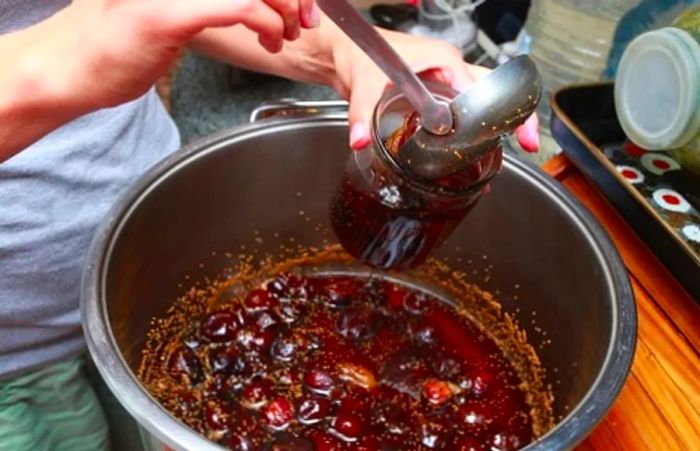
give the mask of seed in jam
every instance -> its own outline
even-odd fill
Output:
[[[296,305],[290,302],[280,305],[276,311],[279,317],[286,323],[293,323],[303,314],[303,310],[300,305]]]
[[[223,435],[228,429],[228,425],[229,413],[225,407],[219,402],[210,400],[207,403],[205,410],[205,418],[208,428],[217,435]]]
[[[240,374],[244,372],[246,368],[246,362],[239,354],[237,348],[233,346],[226,347],[220,347],[212,349],[209,354],[209,365],[213,373],[236,374]]]
[[[430,346],[436,344],[438,340],[436,332],[432,326],[428,325],[423,322],[419,322],[417,323],[409,323],[409,333],[413,337],[414,341],[417,345]]]
[[[191,383],[195,384],[200,382],[203,378],[203,372],[201,363],[194,352],[189,348],[182,346],[180,346],[173,351],[168,358],[166,365],[167,365],[167,370],[170,376],[177,380],[182,380],[183,376]]]
[[[338,416],[334,418],[331,424],[332,432],[337,436],[343,440],[352,442],[357,440],[363,432],[364,426],[362,421],[359,417],[349,413],[341,412]]]
[[[274,328],[280,324],[280,321],[276,313],[269,311],[261,311],[254,316],[253,322],[257,328],[259,330],[263,331]]]
[[[266,352],[270,347],[272,343],[273,337],[272,333],[267,330],[244,329],[239,331],[237,339],[242,349],[247,352],[258,353]]]
[[[277,277],[267,283],[266,287],[266,291],[271,295],[278,299],[285,299],[289,297],[291,293],[289,281],[290,281],[291,276],[286,276],[282,275],[282,276]]]
[[[245,407],[251,409],[258,409],[266,404],[272,393],[273,383],[268,379],[260,377],[256,377],[244,387],[241,396],[241,404]]]
[[[373,337],[381,326],[382,318],[378,312],[368,308],[357,308],[353,307],[348,309],[339,319],[337,326],[338,333],[344,337],[356,341],[364,341]]]
[[[309,425],[317,423],[324,420],[330,413],[331,409],[331,402],[325,398],[307,398],[303,399],[298,408],[298,418],[301,423]]]
[[[304,381],[307,387],[314,392],[321,394],[329,394],[334,386],[334,382],[332,377],[328,374],[322,371],[316,370],[309,370],[304,377]]]
[[[201,333],[204,338],[212,342],[216,343],[231,342],[235,337],[236,331],[238,327],[236,316],[233,313],[225,311],[221,311],[212,313],[205,318],[201,325]]]
[[[169,387],[157,393],[176,398],[172,410],[178,417],[210,439],[235,450],[358,450],[395,451],[407,449],[465,450],[512,449],[527,445],[532,439],[532,420],[515,372],[493,341],[455,308],[411,287],[351,276],[303,277],[281,274],[240,297],[234,297],[220,310],[191,320],[200,324],[199,330],[174,333],[165,343],[171,352],[153,363],[165,377],[148,381],[149,386]]]
[[[272,344],[270,351],[272,357],[281,361],[286,362],[292,361],[294,357],[299,351],[299,345],[293,341],[291,337],[278,336]]]
[[[294,407],[289,401],[283,398],[277,398],[270,402],[264,409],[263,414],[268,426],[275,430],[282,430],[287,428],[294,419]]]

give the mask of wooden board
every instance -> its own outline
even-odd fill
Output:
[[[559,156],[547,163],[543,169],[558,179],[582,201],[605,228],[618,249],[629,272],[636,299],[639,323],[637,349],[630,376],[618,399],[605,419],[578,448],[584,450],[700,450],[700,307],[683,289],[600,193],[577,172],[565,156]]]

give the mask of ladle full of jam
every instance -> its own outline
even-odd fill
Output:
[[[151,376],[145,381],[156,397],[180,419],[215,442],[234,450],[292,450],[296,451],[369,450],[512,450],[527,445],[533,438],[530,410],[516,373],[494,342],[455,307],[419,289],[366,275],[312,274],[305,276],[282,274],[189,321],[190,327],[177,336],[166,337],[157,359],[147,361]]]

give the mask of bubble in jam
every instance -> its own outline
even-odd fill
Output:
[[[533,440],[532,423],[519,378],[496,344],[458,309],[416,289],[375,278],[352,276],[302,277],[284,273],[190,321],[192,326],[176,335],[162,337],[162,353],[148,362],[151,377],[145,383],[168,388],[154,391],[156,397],[185,423],[217,443],[234,450],[508,450],[521,448]]]

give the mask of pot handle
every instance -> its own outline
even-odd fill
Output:
[[[312,101],[301,101],[294,99],[281,99],[276,101],[268,102],[262,104],[253,110],[250,117],[250,122],[280,118],[325,117],[333,117],[346,118],[348,110],[348,102],[340,100]]]

